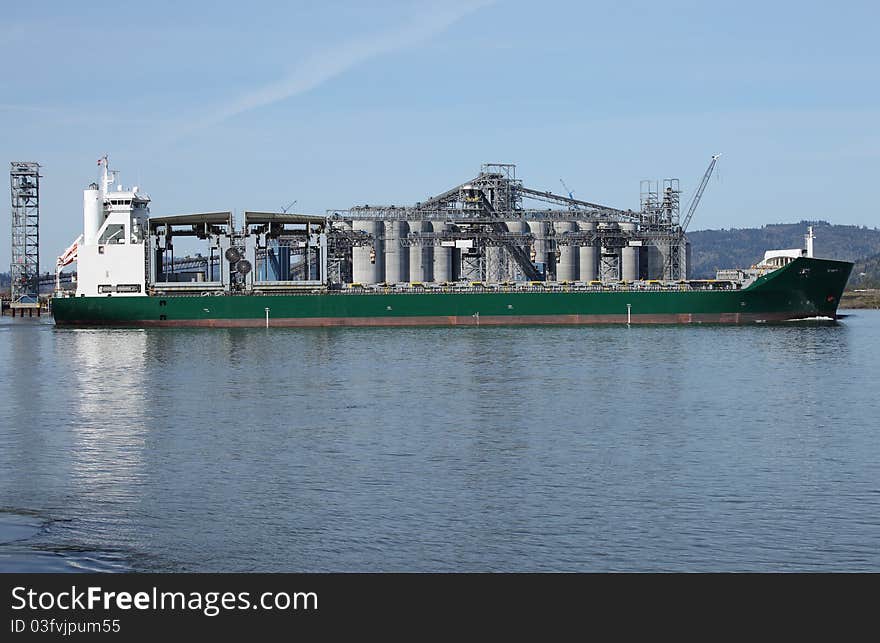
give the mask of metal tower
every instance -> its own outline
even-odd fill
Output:
[[[670,246],[670,251],[667,256],[666,275],[671,279],[683,279],[687,278],[688,269],[686,256],[682,256],[682,252],[686,252],[687,244],[686,231],[697,208],[720,155],[720,153],[712,156],[711,160],[691,201],[683,221],[674,232],[675,238]],[[672,222],[675,226],[679,224],[678,207],[679,201],[676,195],[675,204],[675,216]],[[677,195],[678,183],[676,179],[674,185]]]
[[[10,174],[12,217],[11,305],[36,304],[39,300],[39,164],[35,162],[11,162]]]

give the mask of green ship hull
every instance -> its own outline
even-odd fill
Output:
[[[561,286],[554,288],[474,288],[468,291],[416,291],[396,292],[390,288],[367,293],[347,290],[297,294],[192,296],[186,295],[115,297],[55,297],[51,308],[57,325],[62,326],[283,327],[358,326],[598,324],[619,323],[720,323],[735,324],[768,322],[819,317],[836,319],[838,304],[851,271],[853,263],[802,257],[740,289],[644,288],[631,287],[610,289]]]

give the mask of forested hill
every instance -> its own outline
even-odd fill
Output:
[[[874,263],[867,266],[868,270],[879,268],[876,255],[880,255],[880,229],[845,225],[832,225],[824,221],[803,221],[795,224],[772,224],[757,228],[710,230],[697,231],[687,233],[692,245],[692,277],[697,278],[712,278],[718,268],[747,267],[761,259],[767,250],[804,247],[804,236],[810,224],[815,228],[814,254],[818,257],[863,262],[870,257],[874,257]],[[858,265],[853,274],[852,285],[859,272]]]
[[[880,254],[877,254],[857,262],[853,269],[852,275],[849,282],[850,288],[867,288],[880,289]]]

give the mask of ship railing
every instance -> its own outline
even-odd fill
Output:
[[[300,281],[255,281],[252,287],[255,291],[297,290],[308,289],[312,290],[326,286],[321,280],[302,280]]]
[[[155,282],[149,287],[153,290],[163,292],[188,292],[211,291],[223,290],[224,286],[223,282],[217,281],[192,281],[190,282]]]
[[[666,292],[736,290],[742,286],[738,283],[712,280],[693,280],[689,281],[648,283],[648,281],[591,283],[585,282],[504,282],[497,283],[477,282],[412,282],[365,284],[359,283],[345,284],[337,291],[343,294],[383,293],[417,294],[432,293],[503,293],[526,292],[536,293],[561,292]]]

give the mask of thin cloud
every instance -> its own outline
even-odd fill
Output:
[[[496,0],[478,0],[462,5],[450,6],[446,3],[424,9],[416,18],[392,30],[357,39],[330,49],[313,53],[300,61],[290,74],[274,82],[251,91],[233,100],[191,125],[188,132],[216,125],[245,112],[308,92],[346,71],[373,58],[414,46],[429,39],[468,15],[494,2]]]

